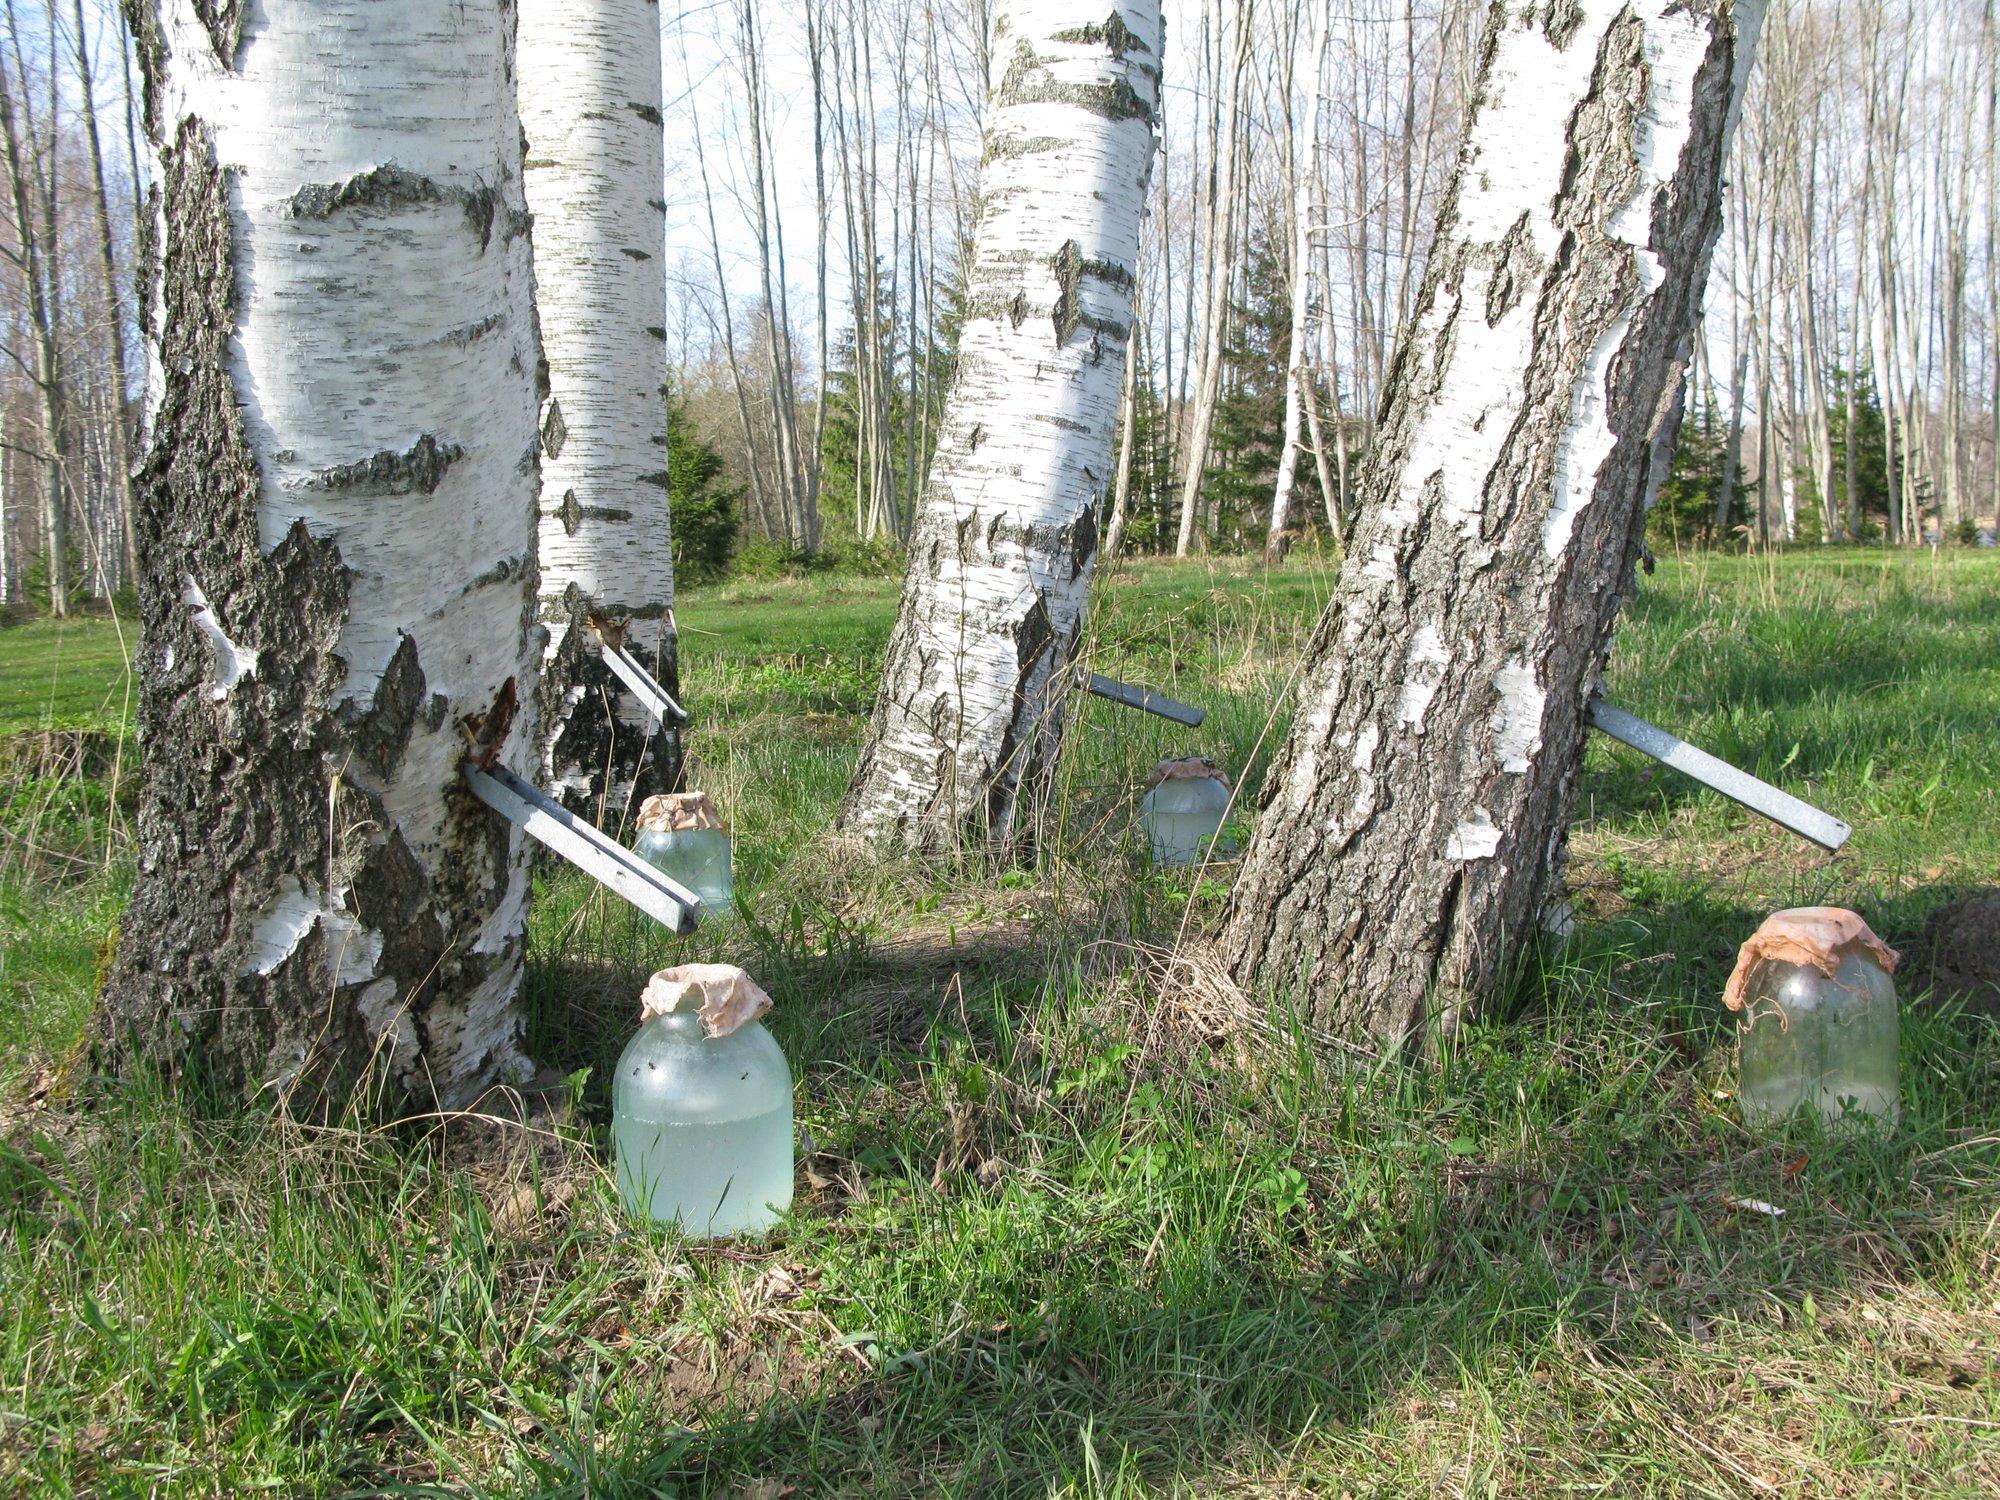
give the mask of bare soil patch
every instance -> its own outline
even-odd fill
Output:
[[[1962,1000],[1971,1012],[2000,1020],[2000,889],[1985,889],[1953,901],[1933,913],[1919,938],[1910,945],[1908,974],[1911,988],[1929,986],[1934,1004]]]

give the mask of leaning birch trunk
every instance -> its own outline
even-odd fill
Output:
[[[1443,216],[1418,315],[1395,361],[1360,521],[1334,599],[1308,647],[1294,728],[1266,787],[1266,809],[1233,895],[1221,952],[1239,981],[1296,990],[1317,1025],[1392,1044],[1430,1024],[1438,1035],[1491,994],[1535,930],[1560,862],[1591,697],[1643,537],[1643,514],[1676,428],[1684,364],[1720,219],[1721,171],[1757,12],[1747,0],[1586,0],[1554,6],[1511,0],[1494,10],[1479,104]]]
[[[978,228],[959,360],[911,549],[912,558],[869,735],[844,807],[843,826],[877,840],[935,848],[983,838],[1005,857],[1028,849],[1063,738],[1064,708],[1108,490],[1159,94],[1160,12],[1157,0],[1119,0],[1103,24],[1075,25],[1075,7],[1060,0],[1011,0],[996,8]]]
[[[532,763],[532,722],[506,735],[516,689],[531,692],[540,641],[533,622],[536,344],[508,5],[457,0],[274,0],[251,11],[156,0],[135,6],[157,206],[148,294],[150,449],[138,473],[143,643],[140,730],[145,759],[137,881],[99,1019],[111,1061],[197,1075],[220,1092],[317,1114],[356,1096],[462,1103],[491,1081],[525,1074],[518,1012],[529,879],[522,836],[473,798],[460,777],[468,736],[520,773]]]
[[[679,774],[678,726],[652,718],[602,659],[601,639],[618,640],[678,698],[672,546],[667,470],[662,91],[657,0],[523,0],[520,10],[519,101],[527,148],[524,191],[534,222],[536,302],[549,375],[541,425],[540,610],[550,633],[542,680],[545,785],[581,816],[615,827],[637,798],[673,789]]]

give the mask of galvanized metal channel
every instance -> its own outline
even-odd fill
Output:
[[[1852,828],[1843,821],[1682,740],[1662,728],[1641,719],[1596,697],[1587,706],[1590,725],[1832,852],[1839,850],[1852,835]]]

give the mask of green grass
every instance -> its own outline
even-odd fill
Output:
[[[137,647],[137,623],[127,620],[89,616],[0,628],[0,737],[34,728],[115,727],[129,723],[135,693],[128,693],[126,664]]]
[[[696,763],[735,817],[747,916],[676,945],[565,877],[542,885],[527,998],[537,1055],[579,1079],[580,1112],[549,1135],[477,1126],[309,1129],[206,1113],[138,1090],[77,1111],[63,1070],[128,876],[127,840],[100,746],[67,770],[45,719],[97,728],[122,691],[104,623],[0,632],[14,740],[0,895],[0,1488],[60,1494],[671,1494],[1984,1495],[2000,1490],[2000,1045],[1989,1017],[1906,990],[1904,1125],[1892,1137],[1759,1139],[1736,1123],[1718,994],[1734,946],[1772,906],[1827,899],[1857,906],[1899,943],[1953,895],[2000,884],[2000,560],[1859,553],[1666,562],[1635,599],[1610,670],[1610,697],[1854,822],[1851,849],[1831,859],[1613,745],[1593,745],[1571,852],[1581,931],[1433,1073],[1327,1052],[1285,1018],[1246,1026],[1191,963],[1222,890],[1146,871],[1130,849],[1131,787],[1158,753],[1203,751],[1254,777],[1280,730],[1271,713],[1331,578],[1322,566],[1142,565],[1107,581],[1093,655],[1098,667],[1211,706],[1195,733],[1089,702],[1077,726],[1056,846],[1027,877],[871,862],[827,838],[896,599],[893,581],[825,578],[696,592],[681,608]],[[797,1211],[766,1245],[695,1248],[624,1222],[606,1176],[602,1082],[649,968],[688,955],[743,960],[774,992],[808,1148]],[[1733,1196],[1779,1205],[1782,1219],[1729,1206]]]

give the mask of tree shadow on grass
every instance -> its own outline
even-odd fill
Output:
[[[1908,1021],[1906,1076],[1921,1078],[1898,1136],[1833,1146],[1812,1135],[1765,1142],[1697,1127],[1697,1104],[1727,1030],[1712,1002],[1721,980],[1689,953],[1662,967],[1606,932],[1585,932],[1574,971],[1544,970],[1525,1014],[1473,1034],[1456,1083],[1468,1155],[1428,1139],[1425,1111],[1391,1105],[1380,1128],[1413,1136],[1349,1158],[1302,1156],[1299,1202],[1278,1215],[1238,1195],[1216,1233],[1187,1230],[1206,1188],[1166,1193],[1154,1244],[1106,1240],[1089,1193],[1060,1180],[945,1174],[898,1219],[858,1215],[836,1193],[809,1195],[801,1232],[769,1255],[801,1280],[748,1313],[744,1337],[818,1327],[770,1358],[768,1385],[746,1369],[724,1389],[665,1393],[660,1426],[579,1423],[575,1451],[528,1465],[535,1493],[789,1493],[1005,1495],[1180,1488],[1196,1494],[1245,1476],[1285,1471],[1305,1445],[1327,1464],[1343,1433],[1421,1424],[1453,1386],[1538,1380],[1575,1361],[1641,1374],[1736,1326],[1760,1326],[1868,1276],[1926,1277],[1954,1256],[1950,1212],[1921,1205],[1996,1192],[1993,1152],[1957,1149],[2000,1117],[1993,1028],[1961,1007],[1922,1010]],[[991,954],[1000,971],[939,965],[937,953],[913,948],[883,971],[909,993],[940,982],[964,1000],[956,1030],[981,1049],[1006,1024],[991,1012],[1020,1000],[1015,956]],[[1656,914],[1668,932],[1750,931],[1762,914],[1706,899]],[[846,1057],[887,1056],[934,1039],[895,1022],[856,1027]],[[1504,1102],[1519,1085],[1546,1086],[1566,1069],[1582,1076],[1526,1131]],[[869,1305],[887,1283],[923,1301],[898,1341]],[[1006,1254],[939,1254],[929,1237],[1023,1236]],[[1917,892],[1892,902],[1884,928],[1918,921],[1938,900]],[[1621,1068],[1632,1109],[1594,1097]],[[1751,1199],[1785,1205],[1781,1221],[1742,1208]],[[1480,1146],[1480,1136],[1531,1141],[1517,1150]],[[902,1269],[881,1234],[907,1235]],[[1653,1007],[1627,1011],[1636,984]]]

